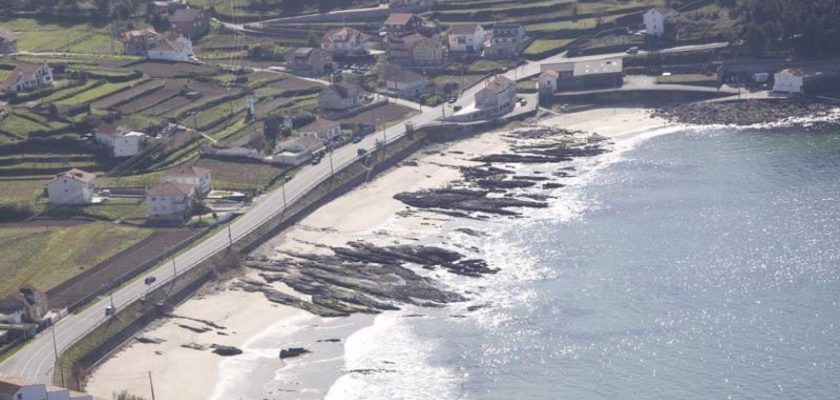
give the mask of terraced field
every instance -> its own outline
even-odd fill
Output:
[[[46,19],[24,18],[0,18],[0,25],[13,30],[18,34],[18,45],[19,49],[32,52],[68,52],[106,54],[114,54],[119,52],[120,48],[110,37],[108,23],[96,24],[57,21]]]

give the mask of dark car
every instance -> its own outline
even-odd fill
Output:
[[[144,279],[144,283],[147,285],[150,285],[156,282],[156,277],[153,276],[149,276]]]
[[[316,165],[320,163],[321,161],[321,157],[315,157],[311,160],[311,164],[314,165]]]
[[[360,157],[364,156],[369,152],[366,149],[360,148],[358,149],[357,150],[357,155]]]
[[[352,143],[356,144],[360,142],[361,142],[362,138],[359,136],[353,136],[352,139]]]

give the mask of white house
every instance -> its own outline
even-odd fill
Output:
[[[383,69],[383,75],[388,91],[402,97],[416,97],[426,92],[429,82],[427,77],[416,72],[393,65],[386,65]]]
[[[457,24],[450,27],[448,35],[449,48],[452,52],[473,53],[479,53],[483,50],[486,37],[486,33],[482,26],[478,24]]]
[[[680,15],[677,11],[671,8],[662,6],[656,6],[648,11],[643,15],[643,19],[646,29],[646,34],[650,36],[660,37],[664,35],[668,29],[668,26],[676,23],[676,18]]]
[[[778,72],[774,76],[774,82],[773,91],[776,92],[794,94],[802,93],[802,89],[804,84],[805,78],[804,70],[800,69],[795,69],[789,68]]]
[[[178,36],[176,37],[171,37],[164,40],[161,43],[147,51],[147,57],[152,60],[158,60],[180,62],[188,62],[193,56],[192,42],[184,36]]]
[[[341,81],[328,86],[322,89],[318,97],[319,106],[322,110],[335,111],[347,110],[361,105],[364,97],[364,93],[359,85],[349,82]]]
[[[496,112],[506,112],[513,108],[516,98],[517,91],[515,82],[502,75],[500,75],[490,82],[475,95],[476,105],[479,109],[484,109]]]
[[[93,135],[95,141],[110,149],[114,157],[132,157],[142,152],[146,139],[145,133],[132,131],[124,127],[116,127],[108,125],[103,125],[94,130]]]
[[[180,184],[189,185],[195,188],[196,192],[199,196],[203,196],[213,190],[212,185],[211,170],[190,165],[176,167],[167,171],[163,178],[164,182],[168,182]]]
[[[165,182],[154,186],[147,190],[145,199],[146,205],[146,218],[152,220],[167,220],[182,221],[188,217],[192,211],[195,204],[196,192],[193,186],[184,184],[168,182]]]
[[[296,138],[289,138],[277,144],[275,148],[275,154],[274,158],[283,163],[296,166],[304,163],[309,160],[314,156],[324,151],[325,147],[323,141],[314,136],[304,136]]]
[[[358,30],[350,27],[334,28],[327,31],[322,39],[321,44],[322,49],[330,52],[335,55],[360,55],[368,53],[367,42],[367,36]]]
[[[341,129],[340,124],[336,122],[319,118],[309,124],[299,129],[300,136],[304,137],[309,136],[316,137],[324,141],[329,141],[341,135]]]
[[[59,174],[46,185],[49,201],[53,204],[88,204],[92,202],[93,194],[96,188],[95,175],[75,168]]]
[[[18,64],[15,68],[0,84],[0,90],[14,92],[18,92],[30,90],[40,87],[50,85],[54,82],[53,71],[45,61],[44,63],[39,65],[26,63]]]

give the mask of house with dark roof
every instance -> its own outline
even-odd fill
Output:
[[[387,90],[391,93],[401,97],[413,98],[425,93],[429,84],[429,80],[426,76],[408,69],[395,65],[385,65],[382,70],[383,78],[385,81]]]
[[[197,203],[196,189],[192,185],[168,182],[164,182],[156,185],[147,190],[145,199],[147,220],[158,221],[173,221],[182,222],[190,216]]]
[[[209,169],[198,167],[194,165],[184,165],[170,169],[165,173],[163,178],[164,182],[168,182],[193,186],[198,196],[203,196],[209,193],[213,189],[211,172]]]
[[[50,204],[71,205],[91,204],[93,200],[93,195],[96,189],[95,175],[91,173],[75,168],[58,174],[50,181],[46,185],[46,189]]]
[[[500,75],[491,81],[486,86],[476,93],[475,97],[477,107],[481,109],[507,110],[511,109],[515,104],[517,90],[515,82],[502,75]]]
[[[491,36],[486,53],[489,56],[499,58],[518,58],[528,43],[529,39],[524,28],[521,24],[511,23],[495,23],[491,32]]]
[[[123,32],[120,36],[120,40],[123,45],[123,54],[147,57],[147,52],[151,49],[159,45],[161,40],[161,36],[154,29],[148,28],[133,30]]]
[[[17,44],[17,35],[11,30],[7,28],[0,27],[0,54],[6,54],[15,53],[18,51]]]
[[[357,107],[363,103],[364,97],[364,92],[360,86],[354,83],[342,81],[330,85],[322,89],[318,99],[320,109],[327,111],[342,111]]]
[[[305,47],[303,48],[298,48],[288,52],[285,56],[287,70],[296,74],[307,76],[318,76],[332,71],[333,60],[330,53],[320,48],[315,48]]]
[[[334,55],[342,55],[349,56],[368,54],[368,49],[367,45],[370,40],[367,35],[356,29],[349,27],[342,27],[328,30],[324,35],[321,42],[321,49],[329,52]]]
[[[169,21],[173,30],[187,37],[192,40],[196,40],[209,32],[210,22],[209,14],[204,9],[191,8],[186,8],[178,9],[170,16]]]
[[[21,92],[33,90],[45,86],[52,85],[54,81],[53,70],[45,61],[43,64],[34,64],[24,63],[18,64],[0,84],[0,90],[11,92]]]
[[[469,24],[456,24],[451,26],[448,31],[448,36],[449,50],[453,52],[468,53],[480,53],[483,51],[486,38],[486,33],[482,26],[478,24],[473,23]]]
[[[17,291],[6,297],[0,300],[0,323],[12,324],[31,323],[38,323],[42,321],[49,310],[46,295],[42,292],[31,286],[24,286]]]
[[[380,30],[380,34],[389,35],[397,35],[419,31],[423,26],[423,20],[415,14],[407,13],[391,13],[384,22]]]

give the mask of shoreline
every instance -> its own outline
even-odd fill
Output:
[[[154,376],[156,395],[162,398],[224,398],[232,393],[243,398],[261,398],[268,393],[275,395],[288,391],[295,398],[323,398],[337,378],[344,375],[343,345],[352,334],[373,324],[374,318],[364,314],[355,314],[349,317],[322,318],[289,306],[271,303],[261,293],[238,290],[232,284],[243,279],[256,280],[260,274],[249,268],[244,277],[213,285],[175,309],[174,314],[211,322],[227,329],[212,328],[202,333],[195,332],[179,325],[201,326],[203,324],[177,318],[168,318],[144,331],[140,337],[165,340],[160,343],[131,343],[95,369],[86,387],[88,391],[105,397],[123,389],[149,398],[147,370]],[[430,145],[379,176],[316,210],[296,225],[264,243],[253,254],[270,258],[282,257],[289,252],[325,254],[333,247],[361,239],[383,245],[415,242],[435,235],[444,224],[453,218],[420,210],[409,215],[405,213],[407,206],[393,197],[400,192],[441,188],[461,177],[460,167],[481,165],[470,158],[509,150],[514,143],[504,134],[515,127],[481,134],[456,142]],[[651,117],[652,108],[617,109],[607,108],[547,117],[527,126],[536,127],[560,126],[564,129],[594,133],[614,141],[622,141],[663,126],[664,120]],[[184,348],[191,343],[206,346],[213,344],[237,347],[245,352],[240,356],[222,357],[207,349]],[[281,361],[278,356],[280,348],[303,347],[313,352],[297,358]],[[311,297],[297,292],[280,282],[270,284],[273,289],[304,299]],[[246,384],[236,379],[247,375],[252,381]],[[183,393],[184,386],[191,388],[191,393]],[[121,371],[139,371],[135,376]]]

